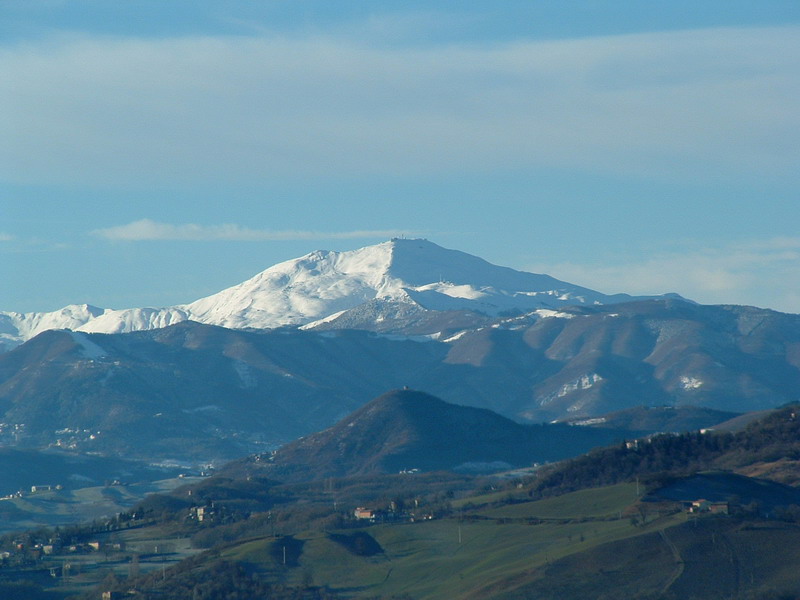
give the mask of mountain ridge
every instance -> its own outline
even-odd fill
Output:
[[[607,295],[545,275],[530,273],[492,264],[478,257],[456,250],[446,249],[426,239],[397,239],[345,252],[319,250],[272,266],[245,281],[206,297],[184,304],[160,308],[105,309],[87,304],[70,305],[52,312],[32,313],[0,312],[0,347],[10,348],[48,329],[68,329],[93,333],[122,333],[166,327],[187,320],[237,329],[267,329],[284,326],[300,326],[322,320],[329,320],[371,302],[386,302],[419,311],[464,311],[491,316],[528,312],[538,309],[557,309],[564,306],[618,303],[651,297],[633,297],[626,294]]]
[[[0,356],[0,422],[27,426],[18,443],[55,444],[64,428],[103,432],[91,440],[78,440],[79,448],[150,457],[157,451],[165,456],[210,459],[263,450],[327,427],[386,390],[407,385],[456,404],[486,408],[522,423],[588,419],[639,406],[701,407],[731,412],[765,410],[796,400],[800,377],[800,316],[759,309],[695,305],[670,298],[613,305],[567,307],[562,310],[464,323],[465,313],[435,313],[448,337],[398,335],[348,328],[330,330],[289,328],[266,330],[239,330],[187,321],[161,329],[117,334],[47,331]],[[675,427],[665,421],[656,427]]]

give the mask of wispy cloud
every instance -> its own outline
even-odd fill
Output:
[[[650,294],[675,292],[702,303],[753,304],[787,312],[800,312],[800,291],[796,283],[800,280],[800,238],[780,237],[770,239],[741,242],[713,247],[693,244],[686,251],[664,253],[641,260],[620,260],[612,264],[593,265],[570,263],[538,264],[530,266],[531,270],[548,273],[558,278],[606,292],[625,291],[634,294]]]
[[[380,238],[389,238],[404,235],[413,235],[414,232],[395,230],[362,230],[338,232],[305,231],[299,230],[281,231],[253,229],[234,224],[210,225],[162,223],[147,219],[143,219],[124,225],[94,230],[92,235],[113,241],[237,241],[248,242],[271,241],[306,240]]]
[[[6,242],[11,241],[15,239],[15,237],[11,235],[6,233],[0,232],[0,242]]]
[[[9,181],[71,181],[120,184],[141,181],[274,179],[280,177],[391,175],[400,176],[522,168],[567,168],[640,176],[705,178],[782,176],[795,171],[800,158],[800,117],[795,100],[800,94],[800,27],[681,31],[568,40],[411,47],[383,46],[351,36],[184,37],[179,39],[66,38],[0,49],[0,135],[6,142],[0,149],[0,176]]]

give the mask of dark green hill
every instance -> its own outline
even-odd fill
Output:
[[[496,471],[562,459],[620,439],[624,436],[616,430],[573,427],[566,425],[521,425],[486,409],[453,405],[425,393],[405,389],[392,391],[377,398],[327,430],[302,438],[283,447],[263,462],[269,477],[285,480],[298,480],[398,472],[415,469],[422,471],[449,470],[468,472]]]

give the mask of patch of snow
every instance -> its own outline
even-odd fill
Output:
[[[538,309],[532,312],[541,318],[553,318],[572,319],[577,315],[549,309]]]
[[[582,400],[568,407],[567,410],[569,412],[578,412],[582,410],[586,405],[588,403],[586,400]]]
[[[704,382],[698,378],[684,375],[679,378],[682,389],[689,391],[690,390],[695,390],[701,387]]]
[[[443,343],[448,343],[456,341],[464,336],[468,333],[469,333],[469,330],[463,330],[441,341],[445,342]]]
[[[579,426],[590,426],[602,424],[608,420],[604,417],[595,417],[597,418],[592,418],[574,421],[569,423],[570,425]]]
[[[478,289],[472,285],[468,284],[457,285],[450,282],[440,282],[412,288],[418,292],[429,292],[431,291],[448,296],[451,298],[473,300],[478,300],[486,297],[495,291],[491,289]]]
[[[594,384],[604,380],[598,373],[593,373],[582,376],[576,380],[562,386],[558,392],[556,397],[563,397],[570,393],[579,390],[583,390],[591,388]]]
[[[250,368],[245,362],[238,360],[233,360],[233,366],[239,378],[242,389],[254,389],[257,385],[257,380]]]
[[[544,406],[559,398],[562,398],[576,391],[589,389],[598,382],[603,381],[603,377],[596,373],[590,373],[582,376],[568,383],[563,385],[555,392],[547,396],[539,401],[540,406]],[[574,406],[566,409],[571,412],[575,412],[583,406],[572,405]]]
[[[70,334],[74,341],[80,345],[82,354],[88,359],[97,360],[105,357],[106,353],[104,349],[96,343],[89,339],[89,338],[86,334],[70,331]]]
[[[341,310],[325,317],[305,324],[299,327],[300,330],[307,330],[312,329],[320,325],[333,321],[339,317],[348,310]]]

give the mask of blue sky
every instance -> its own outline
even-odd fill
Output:
[[[0,310],[43,311],[83,302],[105,307],[162,306],[191,301],[239,282],[276,263],[318,249],[347,250],[383,241],[395,235],[419,236],[515,268],[540,272],[608,293],[679,293],[704,303],[741,303],[800,313],[800,110],[800,3],[795,1],[547,2],[447,2],[213,1],[1,0],[0,13]]]

